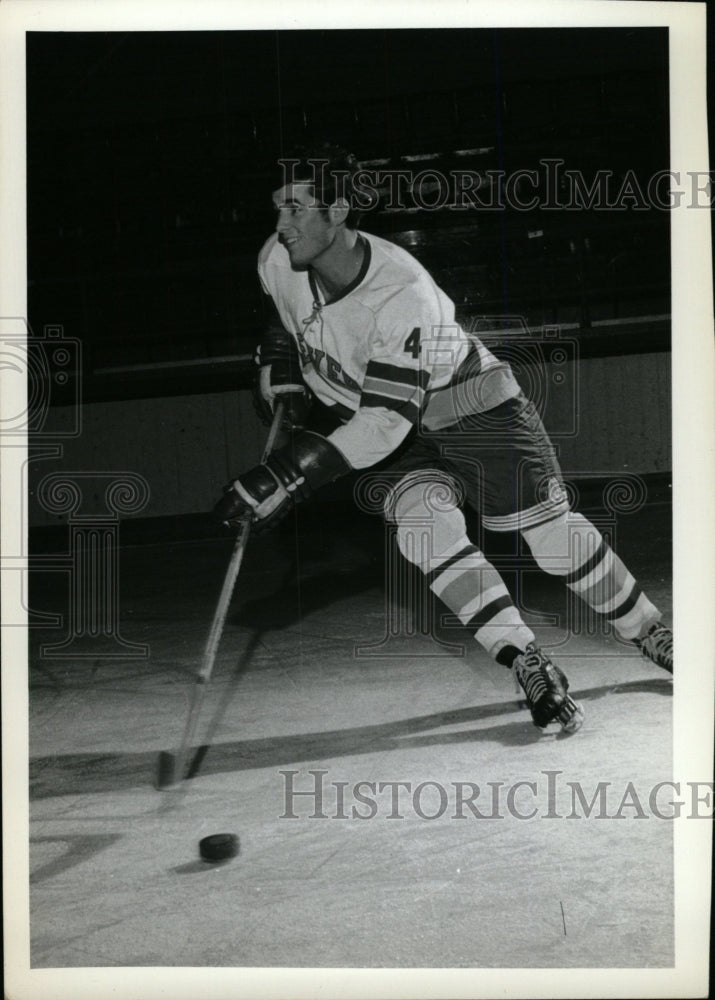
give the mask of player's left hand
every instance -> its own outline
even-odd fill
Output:
[[[261,368],[257,382],[256,393],[258,400],[257,411],[266,424],[270,424],[277,401],[282,401],[284,405],[284,415],[282,426],[293,431],[302,429],[306,425],[310,409],[310,398],[306,387],[301,380],[296,381],[295,373],[290,371],[285,363],[275,362]]]
[[[266,529],[285,515],[292,504],[292,500],[288,492],[268,466],[261,464],[245,473],[224,488],[224,495],[215,506],[213,512],[218,521],[229,527],[238,527],[246,516],[250,516],[251,520]]]
[[[283,328],[272,326],[266,330],[256,350],[255,361],[259,369],[254,390],[254,401],[258,413],[264,423],[270,425],[276,404],[280,400],[284,405],[283,427],[292,431],[301,430],[306,424],[311,402],[309,393],[302,376],[301,360],[295,338]]]

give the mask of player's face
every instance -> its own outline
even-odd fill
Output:
[[[317,206],[312,187],[307,184],[289,184],[273,193],[273,202],[277,213],[276,230],[279,236],[279,240],[288,250],[292,267],[297,269],[306,268],[312,264],[318,263],[319,259],[332,244],[335,237],[336,229],[324,212]]]

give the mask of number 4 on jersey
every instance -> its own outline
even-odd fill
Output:
[[[410,334],[406,340],[404,346],[404,353],[410,353],[414,359],[418,359],[420,354],[420,328],[416,327]]]

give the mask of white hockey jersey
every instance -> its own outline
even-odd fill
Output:
[[[474,336],[465,332],[455,320],[454,304],[413,256],[383,238],[360,232],[364,247],[363,266],[354,281],[338,296],[325,302],[311,272],[292,269],[288,253],[273,234],[259,254],[258,270],[263,289],[272,298],[282,326],[296,338],[305,383],[320,401],[332,408],[345,422],[328,437],[356,470],[374,465],[395,450],[416,424],[427,432],[452,424],[468,413],[488,411],[520,391],[508,365],[500,361]]]

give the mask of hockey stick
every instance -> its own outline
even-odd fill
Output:
[[[214,665],[233,592],[249,538],[251,525],[251,514],[247,513],[241,520],[240,528],[227,570],[198,673],[192,689],[191,702],[182,739],[176,754],[161,750],[158,761],[156,786],[158,790],[166,790],[174,787],[184,780],[187,758]],[[284,407],[280,400],[276,405],[272,422],[261,461],[266,460],[273,448],[280,429]]]

